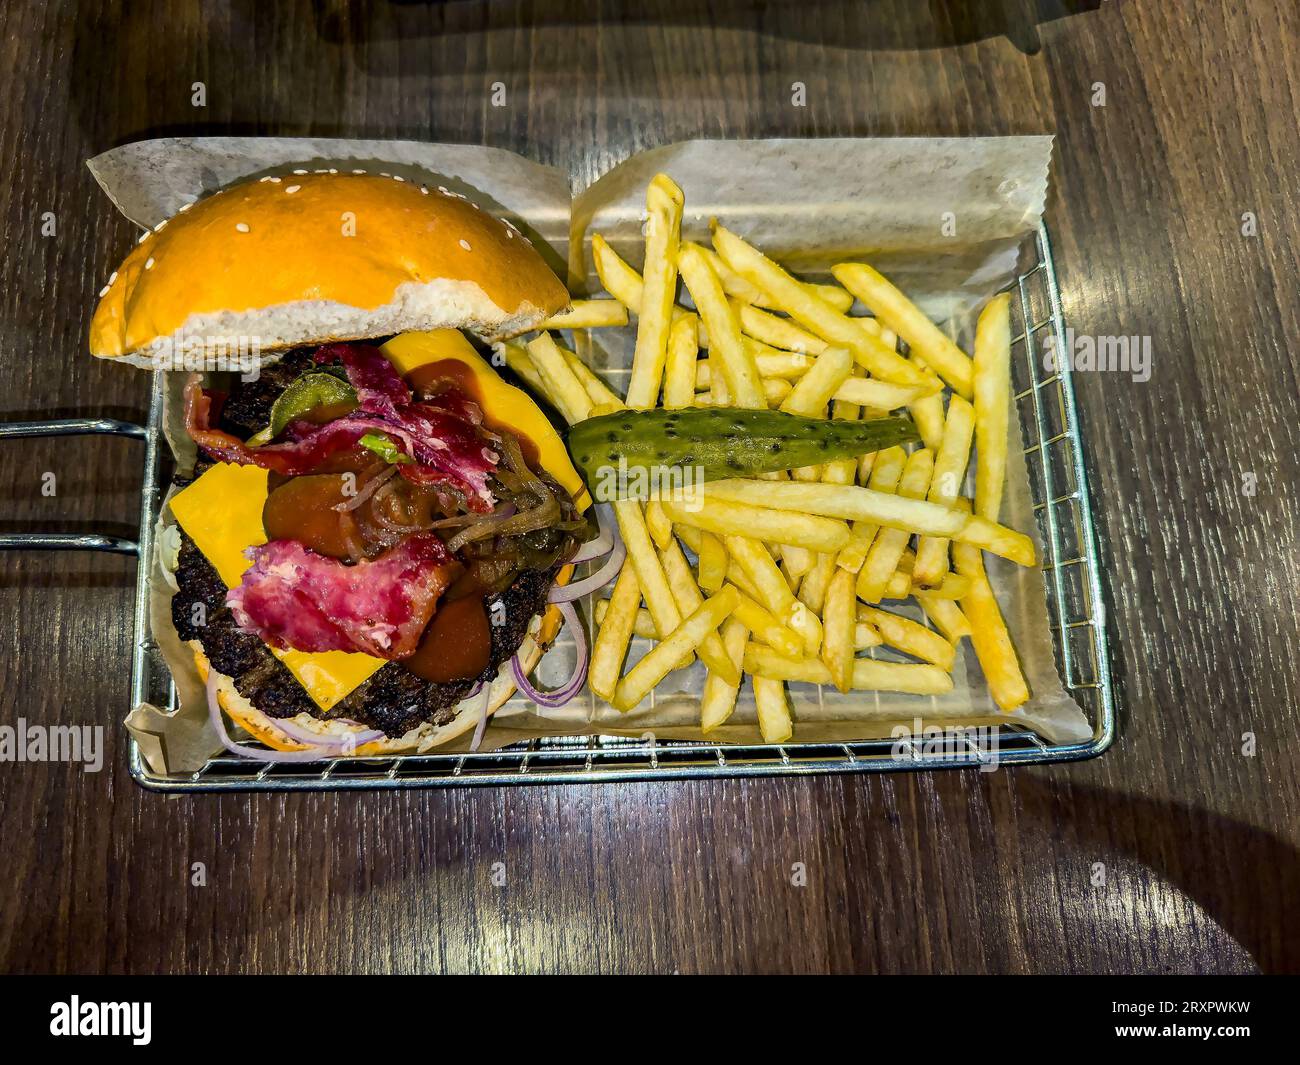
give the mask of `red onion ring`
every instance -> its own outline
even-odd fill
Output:
[[[559,688],[549,692],[540,691],[530,683],[520,663],[517,652],[511,659],[512,672],[516,685],[523,694],[539,706],[550,708],[557,708],[567,703],[582,689],[586,682],[589,657],[586,636],[576,609],[571,602],[565,601],[557,604],[572,632],[577,651],[578,658],[573,675]]]
[[[603,587],[616,577],[626,557],[626,548],[616,530],[613,534],[613,544],[607,559],[596,572],[578,581],[562,586],[554,586],[548,596],[549,602],[559,605],[565,604]]]
[[[604,557],[614,548],[615,536],[612,509],[608,503],[600,503],[595,507],[598,523],[598,534],[596,538],[582,545],[575,556],[570,560],[574,565]]]
[[[217,695],[217,672],[210,665],[206,687],[210,720],[223,747],[230,752],[254,760],[273,763],[306,762],[329,760],[337,757],[337,751],[318,747],[303,751],[283,751],[265,750],[236,743],[229,735],[225,727]]]
[[[481,688],[481,702],[478,708],[479,716],[470,747],[470,752],[477,752],[485,731],[491,699],[491,685],[480,682],[479,686],[473,691],[469,697],[479,694]]]
[[[362,505],[383,484],[397,474],[397,466],[389,466],[388,468],[370,479],[363,488],[350,499],[333,507],[335,511],[344,512],[351,511]]]
[[[384,738],[386,734],[379,730],[370,729],[344,736],[320,735],[287,719],[273,719],[275,726],[297,742],[324,747],[355,748]]]

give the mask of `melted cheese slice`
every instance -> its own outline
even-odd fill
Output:
[[[235,587],[252,562],[243,554],[247,548],[267,542],[261,515],[267,498],[268,471],[259,467],[223,463],[212,466],[191,484],[173,496],[169,504],[176,521],[214,567],[227,587]],[[536,443],[540,464],[585,508],[591,502],[562,442],[547,419],[526,394],[503,381],[457,330],[441,330],[433,332],[402,334],[381,348],[403,375],[432,361],[454,358],[467,364],[474,373],[484,408],[494,422],[510,426]],[[367,654],[336,651],[314,653],[272,649],[321,709],[328,711],[388,661]]]

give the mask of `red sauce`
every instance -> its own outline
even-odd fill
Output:
[[[484,426],[498,433],[509,432],[519,441],[525,461],[534,469],[540,468],[539,454],[536,444],[513,426],[496,421],[485,408],[481,390],[477,377],[469,365],[457,359],[446,359],[432,362],[415,368],[406,377],[407,383],[416,391],[436,396],[441,382],[450,383],[484,409]]]
[[[439,683],[476,678],[488,666],[491,644],[489,622],[482,597],[469,596],[451,601],[443,600],[426,630],[420,645],[412,656],[401,660],[404,667],[424,679]]]
[[[270,492],[264,505],[263,522],[268,540],[288,539],[297,541],[313,551],[332,558],[345,559],[350,558],[349,543],[356,535],[351,518],[332,509],[349,498],[344,492],[345,484],[351,479],[339,474],[314,474],[291,478]]]

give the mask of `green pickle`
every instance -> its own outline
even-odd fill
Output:
[[[568,431],[568,447],[591,492],[609,476],[600,471],[623,467],[629,470],[692,469],[706,481],[797,468],[858,456],[921,439],[911,419],[895,416],[859,421],[814,419],[774,410],[687,408],[620,411],[576,423]]]
[[[355,406],[357,402],[356,392],[348,382],[329,372],[308,372],[295,379],[274,402],[270,414],[270,425],[247,441],[250,445],[257,446],[268,443],[278,436],[290,422],[317,408],[328,407]]]

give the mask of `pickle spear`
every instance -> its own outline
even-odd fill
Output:
[[[895,416],[859,421],[815,419],[773,410],[689,408],[619,411],[578,422],[568,430],[568,444],[571,455],[593,494],[602,470],[690,468],[705,481],[803,467],[857,456],[921,439],[911,419]]]

